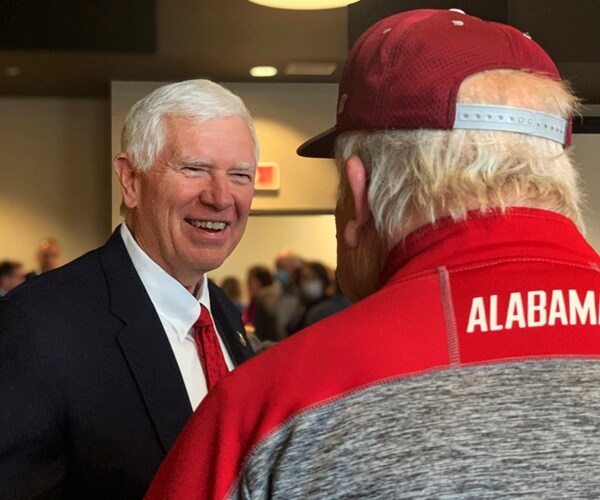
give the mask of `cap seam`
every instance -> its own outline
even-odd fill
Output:
[[[379,112],[381,102],[383,93],[387,89],[391,75],[390,67],[396,62],[396,56],[402,45],[395,40],[393,51],[384,69],[385,73],[385,79],[378,92],[372,114],[372,116],[376,116]],[[402,31],[402,38],[405,39],[409,33],[415,29],[418,23],[412,24]],[[435,16],[437,13],[426,18],[428,20]],[[388,128],[387,123],[384,128],[386,131]],[[369,128],[373,128],[372,124]],[[393,27],[391,33],[393,32]]]

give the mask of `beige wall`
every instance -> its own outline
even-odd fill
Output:
[[[281,188],[276,195],[257,194],[253,203],[253,211],[301,210],[332,211],[335,206],[337,183],[337,174],[333,161],[329,160],[300,158],[295,152],[298,146],[307,139],[334,125],[337,96],[337,85],[331,84],[226,84],[232,91],[242,97],[253,116],[260,144],[260,162],[279,162],[281,175]]]
[[[575,155],[575,159],[583,184],[583,189],[585,196],[585,200],[583,212],[586,229],[586,236],[588,240],[597,251],[600,251],[600,134],[576,134],[573,138],[573,143]]]
[[[245,233],[240,243],[221,267],[209,273],[209,277],[219,284],[225,276],[234,275],[243,280],[246,278],[246,272],[249,267],[259,264],[264,265],[272,269],[274,265],[274,259],[278,251],[284,248],[294,250],[306,261],[317,260],[335,269],[336,261],[335,224],[333,215],[299,215],[271,216],[255,215],[250,217]]]
[[[46,237],[56,237],[61,243],[65,262],[103,243],[110,232],[109,101],[101,99],[0,98],[0,260],[7,258],[23,262],[28,270],[35,267],[35,250],[40,240]]]

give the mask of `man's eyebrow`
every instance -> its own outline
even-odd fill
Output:
[[[194,166],[215,167],[212,161],[205,158],[201,158],[192,156],[183,156],[176,154],[167,162],[169,165],[174,167],[179,166]],[[253,170],[256,168],[256,164],[254,162],[240,161],[235,163],[232,167],[243,170]]]
[[[174,165],[196,165],[209,166],[213,163],[207,159],[190,156],[185,156],[175,155],[170,159],[170,163]]]
[[[252,162],[240,161],[235,164],[235,167],[240,169],[247,170],[253,170],[256,168],[256,164]]]

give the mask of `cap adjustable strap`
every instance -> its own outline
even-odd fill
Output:
[[[508,106],[471,104],[456,104],[456,115],[453,129],[487,130],[515,132],[552,140],[564,146],[566,142],[567,126],[567,120],[557,116],[527,109]]]

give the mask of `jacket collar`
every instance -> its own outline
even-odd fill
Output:
[[[165,452],[168,450],[192,413],[191,405],[175,358],[158,316],[146,291],[133,266],[117,228],[105,246],[100,249],[100,261],[103,266],[108,285],[110,297],[110,310],[125,324],[116,339],[125,357],[147,408],[150,417]]]
[[[222,333],[222,339],[232,359],[236,365],[254,356],[254,352],[246,335],[239,312],[224,294],[222,290],[215,285],[212,281],[208,280],[208,288],[212,312],[221,311],[217,314],[213,314],[213,319],[219,332]]]
[[[469,212],[464,220],[456,221],[450,218],[441,219],[435,223],[422,227],[408,236],[391,250],[382,274],[382,283],[388,284],[429,272],[441,266],[450,269],[454,267],[472,265],[482,261],[519,257],[528,257],[587,263],[596,259],[596,253],[585,240],[573,222],[564,216],[553,212],[543,210],[517,207],[509,207],[504,210],[492,209],[482,213],[478,211]]]

